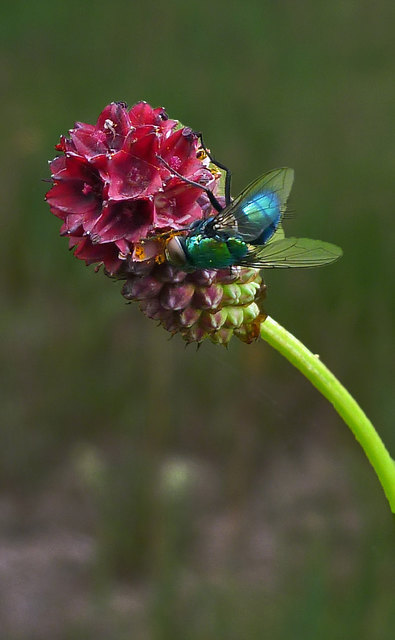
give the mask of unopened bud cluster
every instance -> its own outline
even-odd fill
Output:
[[[250,344],[257,337],[260,323],[265,317],[261,304],[265,296],[266,288],[258,271],[252,268],[232,267],[232,269],[208,270],[198,270],[191,273],[187,273],[167,264],[150,266],[146,263],[131,263],[123,285],[122,294],[128,300],[138,301],[141,309],[148,317],[157,320],[167,330],[173,334],[180,333],[187,343],[201,342],[208,337],[212,342],[227,345],[233,335]]]

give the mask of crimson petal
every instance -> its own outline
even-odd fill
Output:
[[[122,238],[132,242],[136,242],[146,237],[149,230],[152,225],[154,216],[154,211],[153,202],[141,200],[139,201],[130,201],[111,203],[103,208],[103,212],[91,231],[91,238],[94,243],[101,242],[103,243],[114,242]]]
[[[77,153],[84,156],[88,159],[90,159],[98,155],[106,153],[108,149],[106,142],[106,134],[100,130],[88,131],[84,128],[76,128],[70,132],[72,140],[76,149]]]
[[[133,126],[138,126],[150,124],[155,125],[159,124],[161,119],[160,114],[155,111],[149,104],[144,101],[140,101],[131,108],[129,112],[130,121]]]
[[[152,195],[161,188],[161,178],[158,170],[142,158],[121,151],[113,155],[109,163],[108,170],[110,182],[108,194],[109,198],[115,200],[119,200],[135,198],[143,198]]]
[[[156,218],[155,223],[161,227],[168,225],[178,228],[180,224],[185,226],[198,219],[201,218],[201,209],[198,205],[194,206],[201,193],[200,189],[187,184],[176,178],[169,189],[167,186],[163,193],[157,194],[154,198]]]
[[[64,182],[60,182],[54,185],[48,193],[46,198],[50,206],[54,207],[58,210],[76,214],[92,213],[100,209],[100,203],[96,195],[91,188],[86,191],[86,185],[83,181],[71,180]]]
[[[113,102],[102,111],[97,121],[96,128],[105,134],[109,148],[117,150],[121,149],[125,138],[131,127],[131,123],[127,109],[123,103],[117,102]]]
[[[159,150],[159,155],[173,168],[187,177],[203,167],[201,161],[196,158],[196,153],[198,146],[198,139],[196,135],[191,133],[189,129],[183,128],[174,132],[164,141]],[[187,135],[184,134],[187,130]]]
[[[93,245],[89,237],[79,238],[71,237],[69,242],[70,248],[77,247],[74,253],[75,256],[85,261],[87,265],[98,263],[103,263],[108,271],[112,274],[116,273],[123,261],[118,257],[117,249],[113,244]]]

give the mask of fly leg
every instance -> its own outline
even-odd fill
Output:
[[[225,196],[226,206],[232,203],[230,192],[231,186],[231,171],[224,165],[216,160],[211,154],[208,150],[205,144],[203,138],[203,134],[200,132],[195,133],[199,138],[203,149],[209,158],[211,162],[219,168],[225,171],[226,174],[225,179]]]
[[[169,165],[161,156],[157,155],[158,160],[173,174],[185,182],[195,187],[202,189],[207,195],[213,208],[219,213],[223,210],[223,208],[217,199],[214,195],[211,190],[196,182],[187,178],[181,174]]]

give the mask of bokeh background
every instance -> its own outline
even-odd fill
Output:
[[[54,143],[78,120],[94,122],[101,109],[112,100],[146,100],[203,133],[214,154],[232,168],[234,194],[259,174],[275,166],[291,165],[297,172],[287,233],[324,239],[342,245],[345,258],[327,269],[267,273],[267,311],[322,357],[363,405],[390,449],[394,450],[394,217],[395,9],[392,0],[276,0],[163,2],[159,1],[41,0],[2,4],[0,24],[1,128],[1,280],[0,631],[1,640],[168,640],[311,639],[386,640],[394,636],[394,529],[389,507],[372,469],[343,423],[328,404],[287,362],[263,342],[248,346],[234,340],[228,350],[206,343],[198,352],[165,333],[120,297],[120,286],[72,257],[44,200],[47,160],[54,156]]]

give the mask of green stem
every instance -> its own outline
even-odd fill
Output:
[[[261,325],[260,333],[262,338],[283,355],[308,378],[313,385],[331,402],[338,413],[349,427],[360,444],[373,467],[381,483],[393,513],[395,513],[395,463],[390,456],[384,444],[370,421],[351,395],[321,361],[318,356],[310,352],[304,345],[285,329],[269,316]]]

